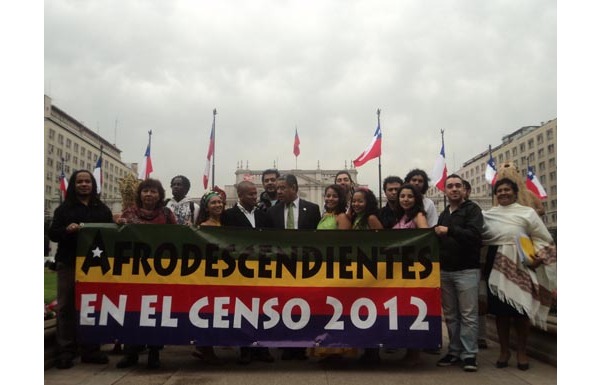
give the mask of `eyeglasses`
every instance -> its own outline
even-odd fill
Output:
[[[446,187],[448,189],[455,188],[453,187],[458,188],[464,187],[462,183],[453,183],[455,184],[449,183],[451,184],[447,184]]]

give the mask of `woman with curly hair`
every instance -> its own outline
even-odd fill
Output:
[[[222,222],[224,210],[224,191],[215,186],[216,189],[207,192],[202,196],[200,204],[200,212],[196,224],[199,226],[222,226]],[[213,346],[197,346],[192,355],[209,364],[213,364],[214,365],[224,363],[215,353]]]
[[[352,224],[352,229],[384,229],[378,217],[378,207],[377,200],[374,194],[370,189],[364,188],[359,188],[352,195],[350,219]]]
[[[349,230],[352,226],[350,221],[345,212],[347,207],[346,200],[346,194],[345,189],[340,185],[334,184],[326,187],[324,197],[325,203],[324,208],[324,212],[320,221],[317,226],[317,230]],[[319,357],[325,360],[347,356],[355,357],[358,349],[345,347],[334,347],[332,348],[313,348],[309,349],[309,354],[315,357]]]

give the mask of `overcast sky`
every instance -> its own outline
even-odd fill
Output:
[[[541,0],[346,1],[187,1],[109,0],[87,1],[55,0],[44,2],[44,93],[52,97],[54,104],[121,148],[123,162],[141,162],[151,128],[154,176],[168,186],[171,177],[179,173],[190,177],[193,197],[204,193],[201,184],[213,115],[216,107],[216,185],[233,184],[237,163],[261,170],[276,165],[283,170],[297,167],[292,150],[296,126],[301,142],[298,169],[344,169],[369,145],[377,126],[377,111],[380,107],[383,138],[382,175],[396,174],[402,177],[415,166],[430,173],[441,146],[440,129],[444,129],[447,165],[450,172],[520,127],[539,124],[557,117],[557,2]],[[358,169],[358,181],[378,191],[378,162],[374,159]]]

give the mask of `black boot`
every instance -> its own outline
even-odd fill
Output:
[[[159,349],[157,348],[149,348],[147,366],[148,369],[156,369],[160,368]]]
[[[117,368],[126,368],[137,364],[139,359],[139,357],[137,353],[129,353],[124,356],[116,365]]]

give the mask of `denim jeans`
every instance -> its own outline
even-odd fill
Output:
[[[468,269],[459,271],[441,271],[441,281],[442,303],[444,315],[449,337],[449,343],[448,354],[459,357],[464,360],[466,358],[475,357],[478,351],[478,324],[479,320],[478,309],[478,290],[480,273],[480,269]]]

